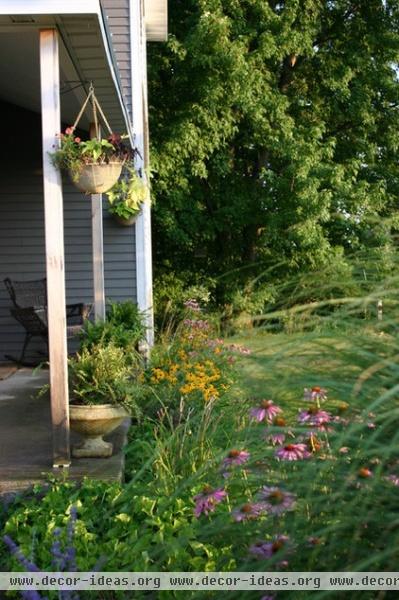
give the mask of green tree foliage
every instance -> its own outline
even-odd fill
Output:
[[[399,160],[399,91],[397,66],[399,55],[399,1],[393,0],[176,0],[170,3],[170,34],[168,43],[150,47],[150,124],[151,128],[156,266],[217,276],[246,265],[239,276],[249,279],[262,269],[273,267],[276,278],[291,272],[336,266],[345,270],[345,254],[367,248],[378,254],[388,249],[391,236],[398,226]]]

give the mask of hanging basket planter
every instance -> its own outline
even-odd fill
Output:
[[[55,152],[50,154],[53,163],[60,169],[67,171],[74,185],[82,192],[86,194],[99,194],[107,192],[115,185],[121,174],[123,165],[133,161],[137,149],[126,146],[121,135],[113,133],[107,120],[95,95],[93,86],[91,84],[89,93],[73,125],[67,128],[64,133],[60,135],[60,146]],[[93,116],[90,139],[83,140],[75,134],[76,128],[89,102],[91,101]],[[108,138],[101,138],[98,112],[109,133]]]
[[[136,221],[144,203],[148,195],[147,187],[140,175],[133,167],[125,164],[123,175],[107,194],[108,198],[108,210],[115,222],[123,226],[132,226]]]
[[[137,220],[138,215],[134,215],[128,218],[123,217],[113,213],[112,216],[115,222],[119,225],[127,227],[135,224]]]
[[[99,194],[107,192],[111,189],[118,180],[121,174],[123,163],[114,161],[109,163],[97,164],[93,163],[84,165],[80,172],[77,174],[70,171],[69,172],[70,177],[76,187],[81,191],[87,194]]]

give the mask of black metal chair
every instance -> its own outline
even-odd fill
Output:
[[[46,344],[48,356],[47,296],[47,283],[45,278],[39,280],[21,281],[16,281],[6,278],[4,283],[12,301],[13,306],[10,310],[13,317],[22,325],[25,330],[25,338],[21,354],[19,360],[9,356],[7,358],[20,364],[24,364],[25,355],[28,344],[35,337],[41,338]],[[92,306],[81,303],[66,305],[67,337],[72,337],[78,333],[82,329],[84,321],[88,318]]]

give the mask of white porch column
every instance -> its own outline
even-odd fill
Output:
[[[148,143],[147,145],[148,132],[147,109],[147,79],[146,40],[145,25],[143,17],[143,5],[141,0],[130,0],[131,49],[132,57],[132,100],[134,141],[141,155],[136,158],[136,169],[142,169],[145,178],[145,172],[149,164]],[[152,283],[152,253],[151,230],[151,209],[149,193],[148,197],[136,222],[136,265],[137,299],[139,309],[144,312],[147,329],[147,341],[150,347],[154,344],[153,298]]]
[[[95,194],[91,196],[92,224],[92,245],[93,267],[94,308],[94,316],[96,322],[105,320],[105,296],[104,273],[103,233],[102,194]]]
[[[59,61],[58,34],[55,29],[40,30],[40,54],[43,166],[45,225],[48,315],[51,409],[53,432],[53,466],[58,467],[70,466],[69,431],[69,410],[68,387],[66,321],[65,275],[64,270],[64,236],[62,183],[59,171],[53,166],[49,157],[49,152],[53,152],[57,141],[56,135],[60,130]]]
[[[104,321],[106,313],[105,304],[104,258],[103,245],[103,227],[102,204],[102,194],[91,194],[91,201],[92,231],[92,253],[93,275],[94,311],[95,321]],[[102,133],[100,127],[97,129],[94,122],[90,123],[89,133],[90,139],[95,138]]]

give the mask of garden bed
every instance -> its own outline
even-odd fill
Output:
[[[138,403],[143,414],[130,432],[126,455],[127,483],[109,485],[88,480],[78,487],[71,483],[54,483],[47,494],[20,500],[5,514],[3,531],[19,544],[23,553],[33,555],[43,570],[51,567],[54,531],[66,531],[70,518],[77,532],[72,547],[79,570],[89,570],[104,556],[103,570],[168,571],[215,571],[219,570],[290,571],[394,570],[398,543],[396,524],[399,472],[396,384],[398,346],[392,325],[360,321],[298,334],[249,333],[245,338],[221,340],[202,314],[192,314],[182,322],[180,329],[156,348],[149,366],[140,376]],[[231,597],[260,599],[260,592],[232,592]],[[3,548],[3,557],[11,567],[18,568],[18,561]],[[373,593],[361,591],[361,598],[374,598]],[[201,594],[185,592],[185,597],[201,598]],[[69,539],[61,532],[66,554]],[[283,598],[295,598],[299,595],[286,591]],[[174,591],[159,597],[174,598]],[[118,592],[110,592],[110,598],[118,598]]]

